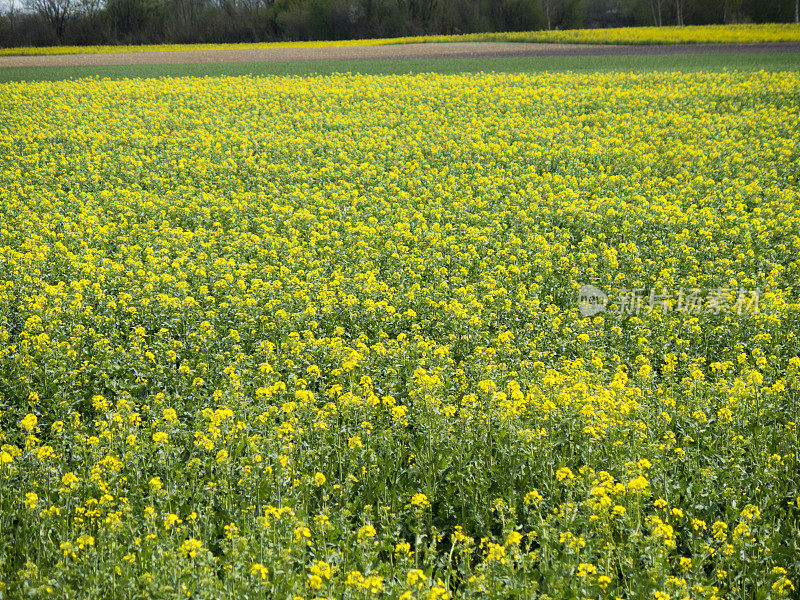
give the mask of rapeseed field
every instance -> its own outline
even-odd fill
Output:
[[[699,25],[685,26],[635,27],[475,33],[447,35],[433,35],[343,40],[224,43],[121,45],[21,47],[0,48],[0,55],[49,55],[198,50],[317,47],[368,46],[421,43],[468,42],[518,42],[539,43],[631,45],[765,43],[800,42],[800,26],[792,23],[768,23],[762,24]]]
[[[0,598],[392,598],[771,599],[797,597],[800,573],[800,480],[798,473],[800,178],[800,80],[795,73],[510,74],[200,78],[3,84],[0,96]]]

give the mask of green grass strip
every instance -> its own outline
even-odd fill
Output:
[[[276,75],[280,76],[343,73],[380,74],[488,72],[531,72],[554,71],[598,72],[619,71],[678,71],[685,72],[731,70],[748,71],[800,71],[800,53],[777,53],[773,54],[722,54],[598,56],[485,58],[321,61],[163,64],[98,66],[8,67],[0,69],[0,82],[29,81],[50,81],[94,77],[117,79],[130,78],[229,76],[251,75],[256,76]]]

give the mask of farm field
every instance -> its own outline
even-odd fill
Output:
[[[427,73],[454,74],[490,72],[533,73],[554,72],[597,73],[627,71],[645,73],[660,72],[780,71],[797,73],[800,69],[800,52],[752,53],[732,53],[707,54],[583,56],[449,58],[413,59],[394,58],[381,60],[326,60],[255,62],[103,65],[92,65],[0,67],[0,83],[24,81],[53,81],[88,78],[118,79],[171,77],[272,76],[355,74],[380,75],[415,75]]]
[[[292,41],[276,42],[124,45],[19,47],[0,48],[0,55],[46,55],[184,51],[236,49],[293,48],[325,48],[394,45],[425,43],[480,42],[515,42],[569,44],[609,44],[642,45],[774,43],[781,42],[800,42],[800,25],[788,23],[755,24],[605,28],[535,31],[475,33],[451,35],[431,35],[370,39],[319,41]]]
[[[755,71],[339,74],[17,82],[0,86],[0,598],[491,598],[772,599],[796,597],[800,578],[800,479],[798,473],[800,174],[800,77],[789,67]],[[588,283],[606,305],[586,302]]]

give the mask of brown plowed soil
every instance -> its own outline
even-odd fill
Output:
[[[315,47],[299,48],[285,47],[281,48],[196,50],[36,56],[0,56],[0,67],[154,64],[306,61],[331,60],[464,58],[641,55],[664,55],[687,54],[800,52],[800,43],[656,45],[595,45],[494,42],[455,42],[451,43],[429,43],[368,46]]]

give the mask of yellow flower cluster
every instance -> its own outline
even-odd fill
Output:
[[[507,74],[169,79],[7,84],[0,86],[0,576],[11,598],[51,588],[53,597],[434,598],[524,595],[532,590],[549,597],[748,598],[757,593],[791,596],[798,582],[797,564],[785,543],[798,538],[799,304],[794,286],[800,273],[800,80],[794,73]],[[661,290],[761,290],[758,312],[617,310],[620,289],[662,294]],[[578,306],[578,292],[586,282],[609,293],[607,310],[586,317]]]

